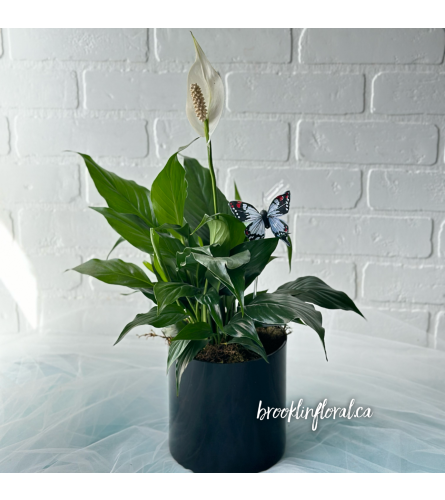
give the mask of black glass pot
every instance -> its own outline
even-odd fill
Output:
[[[286,418],[257,419],[260,400],[262,408],[285,408],[286,398],[286,341],[280,348],[268,356],[269,364],[261,359],[242,363],[220,364],[193,360],[186,369],[182,377],[179,396],[176,396],[175,373],[174,366],[169,372],[169,445],[171,454],[179,464],[195,472],[247,473],[264,471],[271,467],[282,457],[285,447]]]

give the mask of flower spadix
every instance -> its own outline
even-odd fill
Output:
[[[198,132],[200,136],[205,136],[204,122],[208,119],[209,127],[209,133],[212,134],[216,127],[220,119],[223,110],[224,102],[224,87],[221,77],[211,65],[202,49],[192,34],[195,47],[196,55],[195,61],[189,71],[188,75],[187,90],[186,113],[189,121],[193,128]]]

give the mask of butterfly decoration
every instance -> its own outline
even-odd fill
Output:
[[[270,228],[276,237],[284,241],[286,245],[291,246],[288,240],[289,230],[288,225],[282,221],[279,217],[288,213],[290,202],[290,191],[286,191],[285,193],[276,197],[270,205],[268,211],[264,210],[260,212],[251,204],[241,201],[230,201],[229,206],[234,216],[242,222],[248,222],[245,231],[246,236],[251,240],[263,239],[265,236],[265,229]]]

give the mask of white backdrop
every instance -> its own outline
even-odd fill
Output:
[[[325,314],[327,327],[374,335],[437,348],[445,338],[444,296],[445,292],[445,205],[444,144],[445,112],[444,31],[440,29],[333,30],[271,29],[197,29],[193,32],[226,84],[226,111],[212,139],[219,184],[231,199],[234,178],[244,199],[258,206],[265,205],[271,196],[288,187],[293,193],[288,223],[292,227],[295,254],[291,277],[284,259],[273,262],[260,285],[269,288],[301,275],[314,274],[348,293],[364,310],[368,323],[345,313]],[[186,74],[195,54],[188,30],[147,29],[2,29],[0,47],[0,334],[17,333],[40,327],[46,330],[106,334],[113,340],[128,321],[148,308],[147,301],[135,295],[124,297],[122,291],[64,270],[92,257],[105,258],[117,237],[101,216],[86,207],[102,203],[77,156],[64,150],[76,150],[90,154],[105,168],[149,186],[168,156],[195,136],[185,119]],[[138,252],[122,245],[115,256],[135,262],[143,260]],[[205,158],[205,146],[200,140],[190,148],[189,154]]]

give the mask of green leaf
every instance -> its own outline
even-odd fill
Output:
[[[223,252],[229,249],[229,250],[235,247],[241,243],[246,239],[245,232],[245,228],[244,224],[232,215],[218,213],[210,216],[206,214],[204,216],[200,223],[194,231],[195,232],[199,231],[199,229],[207,224],[210,230],[209,239],[210,243],[217,243],[224,247]],[[228,231],[228,235],[222,233]],[[220,222],[224,221],[225,225]],[[215,241],[217,237],[219,241]],[[227,229],[224,228],[226,224]]]
[[[144,187],[139,185],[133,181],[124,179],[111,172],[108,171],[96,164],[92,158],[86,154],[78,153],[83,159],[91,177],[99,193],[105,200],[110,208],[119,213],[126,214],[132,214],[141,218],[148,226],[152,227],[158,225],[153,209],[150,197],[150,191]]]
[[[72,269],[84,275],[91,276],[105,283],[115,285],[126,286],[133,289],[140,290],[151,289],[153,284],[142,270],[137,266],[133,264],[125,262],[119,259],[104,260],[92,259]]]
[[[208,225],[210,232],[210,245],[218,245],[219,247],[215,249],[215,256],[224,256],[229,255],[230,247],[230,236],[229,227],[227,223],[223,220],[215,220],[208,221]]]
[[[181,340],[202,340],[207,339],[212,336],[212,330],[209,324],[202,322],[192,323],[185,326],[172,340],[174,342]]]
[[[236,343],[241,345],[247,349],[252,351],[259,355],[268,363],[267,355],[263,346],[256,343],[248,338],[243,337],[239,338],[237,337],[233,337],[228,343],[228,344],[232,344]]]
[[[197,263],[192,254],[193,253],[199,253],[207,255],[211,258],[213,256],[212,252],[212,248],[209,246],[204,246],[202,247],[189,247],[185,248],[183,252],[179,252],[176,256],[177,262],[177,266],[185,266]]]
[[[230,249],[232,249],[239,245],[246,240],[245,229],[245,225],[235,217],[232,214],[228,215],[224,214],[219,217],[228,224],[230,236]]]
[[[205,340],[195,340],[190,342],[185,348],[182,353],[178,357],[176,363],[176,385],[177,395],[179,395],[179,391],[180,383],[182,376],[185,370],[188,365],[202,349],[209,343]]]
[[[155,254],[153,257],[153,265],[155,272],[157,278],[159,282],[165,282],[169,281],[164,271],[161,267],[157,258]]]
[[[210,271],[205,268],[203,269],[206,269],[205,274],[205,278],[215,290],[219,293],[220,290],[227,290],[225,286],[217,279],[215,277]],[[233,294],[230,291],[225,295],[230,296],[235,298]]]
[[[234,269],[228,269],[228,273],[233,284],[234,290],[238,293],[233,293],[236,297],[240,305],[242,312],[244,307],[244,292],[246,288],[243,268],[241,267]]]
[[[289,235],[288,234],[287,239],[289,244],[287,245],[287,249],[289,268],[289,272],[291,272],[292,259],[293,249],[292,245],[292,241]]]
[[[150,263],[146,261],[143,261],[143,263],[148,270],[149,268],[149,272],[150,270],[154,275],[154,272],[153,265]]]
[[[95,211],[103,215],[111,227],[127,241],[132,245],[142,251],[148,253],[153,253],[153,249],[150,238],[149,227],[137,216],[129,214],[121,214],[110,208],[94,207],[90,207]]]
[[[153,256],[153,264],[155,269],[159,275],[162,281],[171,281],[167,270],[163,264],[159,246],[160,246],[160,237],[158,233],[152,228],[150,230],[150,239],[152,246],[154,255]]]
[[[285,293],[276,293],[271,294],[267,293],[259,295],[252,300],[250,304],[245,307],[245,313],[254,320],[261,323],[273,325],[276,324],[285,324],[298,318],[302,320],[305,324],[315,330],[319,336],[326,354],[324,339],[325,331],[322,325],[322,314],[314,308],[312,304],[308,304],[297,298]]]
[[[178,148],[177,153],[179,153],[186,149],[192,144],[196,141],[202,137],[200,136],[198,136],[186,145]]]
[[[193,297],[202,293],[202,290],[189,284],[173,282],[157,282],[154,286],[154,292],[158,305],[159,313],[161,313],[166,306],[174,302],[181,297]]]
[[[185,247],[179,240],[167,234],[160,234],[158,240],[158,247],[163,266],[171,280],[169,281],[183,281],[183,276],[181,276],[184,272],[182,269],[178,272],[176,261],[176,254],[184,251]]]
[[[156,304],[156,299],[154,295],[153,289],[148,290],[142,291],[142,293],[143,295],[154,303]]]
[[[167,374],[169,371],[171,366],[182,353],[190,342],[190,340],[180,340],[175,342],[171,342],[170,346],[169,347],[167,363]]]
[[[115,345],[121,341],[129,331],[138,326],[147,325],[157,328],[163,328],[174,324],[188,317],[188,315],[183,308],[178,306],[175,304],[171,304],[165,308],[162,314],[158,315],[158,308],[155,306],[147,313],[137,315],[134,320],[127,324],[119,336],[114,345]]]
[[[158,233],[163,234],[165,233],[170,234],[180,241],[189,241],[191,234],[190,228],[188,222],[181,226],[176,224],[169,224],[165,223],[158,227],[154,228]],[[192,241],[195,242],[195,238],[192,238]]]
[[[245,277],[245,286],[246,288],[254,281],[257,276],[259,276],[269,262],[272,254],[276,249],[279,240],[276,238],[270,238],[258,240],[248,241],[241,244],[236,247],[231,251],[231,256],[248,250],[251,256],[250,261],[242,267]]]
[[[117,246],[118,246],[125,241],[127,241],[122,237],[120,237],[113,246],[108,254],[106,258],[106,260],[108,260],[111,254]]]
[[[174,224],[182,227],[184,212],[184,205],[187,194],[187,183],[185,180],[185,171],[179,162],[176,153],[171,156],[163,169],[158,175],[153,183],[152,188],[151,197],[155,214],[160,224]]]
[[[234,180],[234,188],[235,196],[234,200],[241,201],[242,201],[241,195],[240,194],[238,190],[236,182]]]
[[[255,298],[254,293],[249,293],[251,294],[246,295],[245,300],[245,305],[247,305],[251,303],[254,298]],[[261,291],[257,291],[256,295],[267,293],[268,290],[263,290]]]
[[[223,332],[232,337],[241,338],[245,338],[249,339],[253,342],[262,347],[261,339],[260,341],[254,322],[250,317],[245,316],[243,317],[240,313],[236,313],[233,317],[228,324],[224,327]]]
[[[206,214],[213,214],[214,210],[213,203],[213,196],[211,179],[209,170],[200,165],[198,161],[192,158],[186,157],[184,159],[185,176],[187,181],[188,187],[187,197],[185,203],[184,215],[191,228],[196,228]],[[217,201],[218,213],[231,214],[227,199],[217,187]],[[210,240],[209,227],[203,226],[197,232],[206,246]]]
[[[169,235],[159,235],[159,251],[161,256],[171,258],[176,262],[176,254],[181,253],[185,250],[185,246],[177,239]]]
[[[200,222],[193,231],[192,234],[193,234],[198,231],[202,227],[210,221],[213,220],[220,215],[219,213],[217,214],[212,215],[204,214],[204,215]]]
[[[306,276],[287,283],[280,286],[275,293],[284,293],[289,294],[303,301],[312,303],[327,309],[340,309],[353,311],[363,317],[363,315],[346,293],[333,289],[319,278],[312,276]]]
[[[248,262],[250,258],[250,252],[246,251],[230,257],[211,257],[207,255],[204,255],[193,252],[191,254],[196,261],[208,269],[208,270],[212,275],[229,289],[236,297],[240,304],[242,312],[244,310],[243,297],[244,288],[241,289],[235,286],[228,272],[228,269],[235,269]]]
[[[207,306],[213,319],[218,327],[222,330],[224,329],[219,301],[219,295],[217,291],[212,287],[210,287],[205,294],[197,296],[196,299],[203,305]]]

